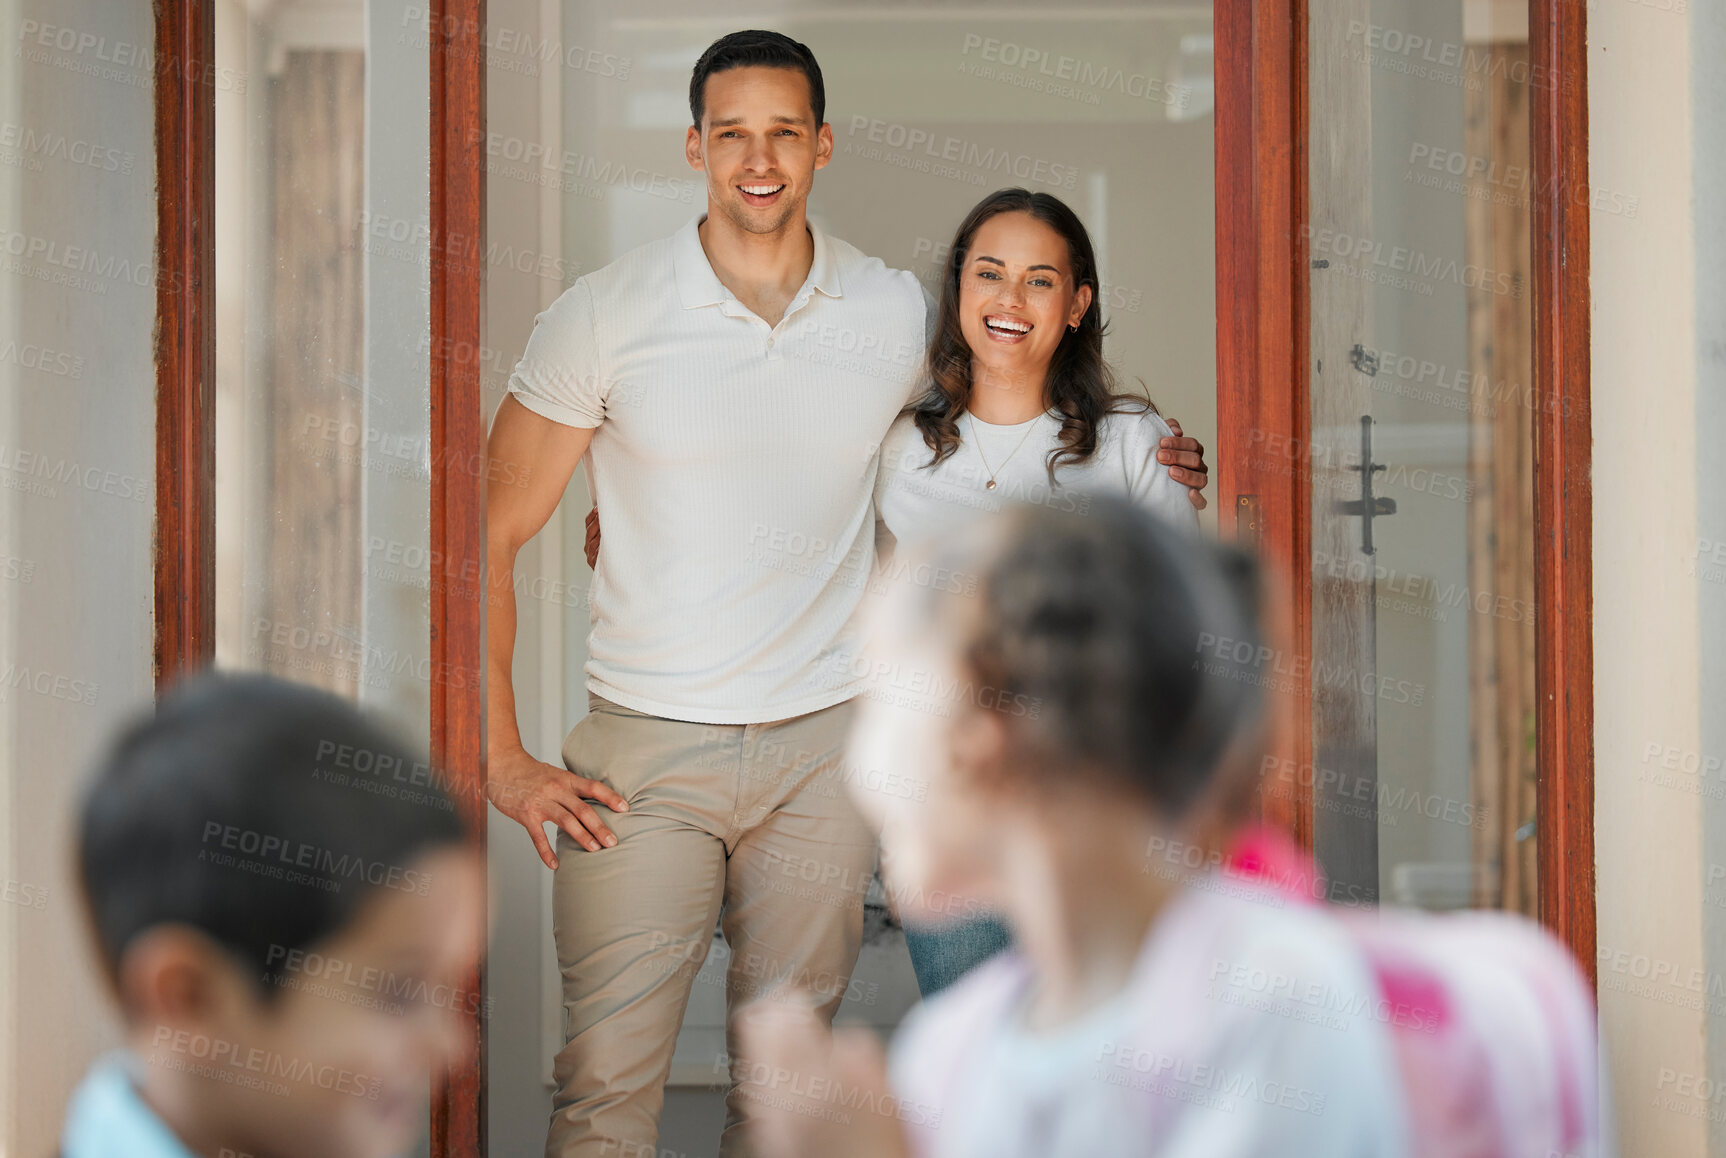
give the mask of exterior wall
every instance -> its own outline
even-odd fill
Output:
[[[1705,1097],[1723,1071],[1726,947],[1726,882],[1709,876],[1726,872],[1726,806],[1717,798],[1726,788],[1720,699],[1726,685],[1719,652],[1726,641],[1726,557],[1709,555],[1726,537],[1726,488],[1718,444],[1726,429],[1722,392],[1723,237],[1717,204],[1726,103],[1717,69],[1724,17],[1718,4],[1589,0],[1590,167],[1594,190],[1636,199],[1634,215],[1596,210],[1592,223],[1592,366],[1594,447],[1596,807],[1601,1020],[1624,1154],[1700,1156],[1719,1152],[1723,1127],[1706,1122],[1720,1105]]]
[[[1698,676],[1703,716],[1700,726],[1701,751],[1726,760],[1726,715],[1719,710],[1726,697],[1726,585],[1726,493],[1726,459],[1719,451],[1726,434],[1726,216],[1720,200],[1726,185],[1726,76],[1719,64],[1726,52],[1726,5],[1701,3],[1691,20],[1691,84],[1694,230],[1695,328],[1693,343],[1697,380],[1696,425],[1693,444],[1697,460],[1695,491],[1698,497],[1696,541],[1697,602],[1701,644]],[[1726,770],[1717,768],[1712,775],[1713,795],[1704,798],[1702,875],[1704,892],[1703,946],[1708,1012],[1707,1077],[1711,1084],[1708,1153],[1726,1153],[1726,1114],[1719,1113],[1721,1083],[1726,1080],[1726,909],[1726,795]]]

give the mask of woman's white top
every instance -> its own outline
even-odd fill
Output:
[[[1009,426],[985,423],[966,413],[959,421],[960,446],[941,464],[930,467],[934,454],[909,414],[899,416],[884,441],[875,490],[879,554],[949,530],[979,515],[1018,502],[1050,505],[1067,512],[1084,513],[1095,494],[1122,495],[1184,528],[1197,529],[1197,518],[1186,486],[1172,479],[1168,467],[1156,460],[1160,440],[1172,434],[1160,415],[1147,411],[1108,414],[1100,423],[1097,453],[1084,463],[1062,463],[1051,486],[1047,466],[1048,454],[1059,445],[1061,422],[1058,412],[1048,411],[1027,422]]]

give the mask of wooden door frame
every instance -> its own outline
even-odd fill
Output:
[[[214,658],[215,521],[214,112],[214,0],[155,0],[155,142],[158,186],[156,256],[156,509],[154,572],[154,675],[158,695],[182,674],[206,667]]]
[[[1308,338],[1306,285],[1307,247],[1299,229],[1306,203],[1305,0],[1214,0],[1217,379],[1217,500],[1221,527],[1256,548],[1272,573],[1273,614],[1295,656],[1310,656],[1312,589],[1304,545],[1310,540],[1310,490],[1292,453],[1310,445],[1305,368]],[[1300,770],[1312,767],[1310,689],[1293,657],[1276,665],[1279,720],[1265,764],[1260,800],[1264,818],[1289,832],[1306,848],[1312,845],[1312,797],[1300,789]]]
[[[214,0],[154,0],[156,69],[154,97],[157,169],[156,522],[154,566],[154,664],[158,696],[181,675],[207,667],[214,659],[215,579],[215,392],[214,241],[215,49]],[[479,361],[454,352],[479,350],[484,263],[472,256],[483,253],[484,159],[470,127],[484,124],[484,0],[428,0],[430,84],[431,350],[428,380],[431,449],[430,557],[483,560],[483,471],[475,468],[484,440]],[[483,670],[483,626],[479,594],[434,581],[430,586],[431,757],[465,783],[454,792],[483,854],[486,819],[483,754],[483,692],[460,675]],[[442,1156],[485,1154],[485,1035],[480,1006],[464,1014],[472,1060],[440,1078],[431,1107],[432,1153]],[[483,964],[476,960],[462,987],[483,993]]]
[[[1538,0],[1530,5],[1531,153],[1536,193],[1533,205],[1533,382],[1536,400],[1534,485],[1536,626],[1536,723],[1538,895],[1542,922],[1569,945],[1592,982],[1597,984],[1592,543],[1592,437],[1590,359],[1590,249],[1586,5],[1572,0]]]
[[[481,350],[485,255],[485,0],[427,0],[430,22],[430,340],[430,559],[463,560],[463,574],[485,575],[483,456],[486,431],[482,406]],[[484,582],[465,587],[434,581],[430,584],[431,750],[432,760],[466,785],[457,795],[483,856],[488,817],[484,736]],[[467,1061],[445,1073],[433,1095],[430,1154],[437,1158],[484,1155],[487,1149],[486,1034],[482,1003],[462,1015],[471,1050]],[[486,994],[484,959],[473,962],[463,985],[467,992]],[[483,673],[475,684],[436,673]],[[482,946],[487,919],[481,914]]]
[[[1587,164],[1585,6],[1570,0],[1530,0],[1531,87],[1533,206],[1536,583],[1538,829],[1541,918],[1595,975],[1595,915]],[[1236,535],[1250,538],[1284,578],[1280,607],[1297,655],[1310,655],[1310,488],[1284,451],[1307,446],[1307,249],[1300,232],[1306,201],[1305,0],[1215,0],[1218,496]],[[212,0],[156,0],[158,209],[157,480],[155,583],[155,654],[158,688],[214,657],[214,89]],[[480,349],[484,262],[450,257],[484,252],[484,45],[485,0],[430,0],[431,128],[431,551],[439,558],[483,559],[482,413],[478,361],[451,352]],[[473,782],[462,805],[484,834],[483,689],[452,678],[432,680],[430,745],[435,758]],[[486,1153],[485,1028],[477,1012],[468,1021],[474,1059],[441,1081],[433,1103],[433,1154],[445,1158]],[[484,671],[481,603],[433,584],[430,633],[433,672]],[[1276,741],[1277,768],[1298,770],[1311,764],[1310,690],[1296,680],[1289,727]],[[1265,814],[1311,845],[1311,794],[1267,791]],[[470,980],[484,986],[479,962]]]
[[[1261,793],[1264,814],[1311,847],[1312,797],[1300,774],[1312,766],[1311,689],[1299,659],[1311,656],[1310,478],[1301,452],[1312,445],[1308,421],[1308,249],[1302,234],[1307,199],[1306,0],[1215,0],[1218,383],[1218,500],[1239,538],[1252,542],[1286,583],[1276,585],[1277,615],[1293,640],[1292,689]],[[1592,981],[1596,976],[1593,720],[1591,424],[1590,411],[1586,6],[1571,0],[1529,0],[1532,203],[1535,577],[1537,830],[1540,918],[1571,950]]]

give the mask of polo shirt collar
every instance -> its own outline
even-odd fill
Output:
[[[720,281],[714,272],[702,246],[697,230],[706,215],[702,214],[692,218],[673,238],[674,275],[681,303],[686,310],[734,301],[734,297]],[[838,259],[831,240],[812,223],[808,223],[814,249],[811,270],[804,290],[814,289],[834,298],[842,297],[843,289]],[[807,298],[807,294],[801,291],[795,300],[799,303]]]

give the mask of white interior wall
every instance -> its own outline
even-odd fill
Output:
[[[491,931],[488,964],[488,1135],[492,1154],[534,1154],[543,1149],[551,1105],[547,1081],[554,1034],[546,1033],[546,984],[556,985],[555,959],[547,961],[550,876],[520,825],[492,809],[488,834]],[[535,756],[557,764],[564,733],[564,639],[585,658],[587,568],[576,560],[570,570],[577,605],[519,595],[514,679],[522,741]],[[507,372],[525,346],[536,315],[564,289],[563,279],[537,276],[538,259],[520,263],[487,261],[483,344],[482,371],[487,421],[502,398]],[[492,253],[560,254],[561,206],[556,189],[493,177],[486,187],[486,248]],[[488,126],[531,141],[557,140],[562,69],[518,70],[492,67],[486,76]],[[574,527],[577,547],[581,520],[588,508],[584,477],[579,471],[563,504],[546,529],[522,551],[517,572],[546,581],[530,589],[565,596],[564,527]],[[554,0],[489,0],[490,27],[562,41],[560,5]]]

